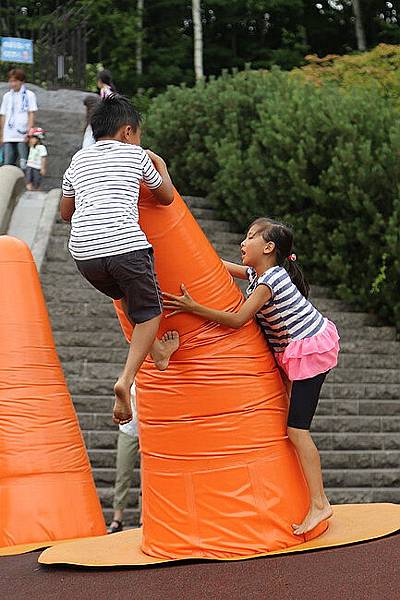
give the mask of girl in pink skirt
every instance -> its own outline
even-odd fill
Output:
[[[332,515],[332,510],[324,491],[319,454],[310,434],[309,429],[316,410],[322,385],[329,371],[337,365],[339,349],[339,337],[335,325],[326,318],[307,300],[309,286],[296,262],[296,256],[293,252],[293,233],[285,224],[265,218],[260,218],[253,222],[241,247],[243,265],[222,261],[233,277],[249,280],[247,299],[237,312],[233,313],[212,309],[199,304],[191,297],[182,283],[183,296],[165,295],[164,308],[174,311],[169,316],[183,311],[190,312],[228,327],[239,328],[255,316],[259,323],[275,356],[278,365],[288,383],[290,402],[288,421],[288,436],[296,448],[310,492],[310,505],[308,513],[300,524],[293,524],[294,533],[301,535],[315,528],[319,523]]]

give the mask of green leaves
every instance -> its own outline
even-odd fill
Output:
[[[397,110],[378,89],[353,87],[350,94],[335,85],[318,86],[276,69],[271,72],[249,72],[225,76],[192,89],[171,88],[152,102],[147,116],[146,133],[148,144],[167,159],[177,186],[182,193],[203,194],[211,198],[222,216],[234,222],[243,230],[254,217],[263,215],[276,217],[290,223],[295,228],[296,252],[309,278],[315,283],[332,286],[340,297],[362,307],[375,309],[386,319],[400,323],[399,275],[400,183],[400,142]]]

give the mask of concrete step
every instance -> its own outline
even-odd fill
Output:
[[[73,289],[70,293],[67,287],[53,285],[49,283],[50,284],[43,285],[44,293],[47,303],[52,302],[84,303],[93,303],[94,305],[102,303],[105,304],[110,304],[110,298],[100,292],[92,287],[85,287]]]
[[[140,514],[138,509],[124,509],[124,515],[123,519],[124,529],[135,528],[140,525]],[[107,509],[103,509],[103,513],[105,521],[108,527],[111,522],[113,518],[113,510],[109,508]]]
[[[400,433],[400,417],[387,416],[388,417],[360,415],[348,415],[344,416],[334,415],[326,416],[316,415],[313,420],[312,427],[312,432],[323,433],[338,433],[353,432],[357,433],[388,432],[396,432]]]
[[[47,286],[54,286],[60,289],[67,291],[72,294],[74,289],[84,289],[91,290],[94,288],[87,281],[79,272],[76,268],[76,272],[72,274],[66,274],[62,273],[58,275],[54,273],[45,273],[41,275],[41,280],[42,284],[47,290]]]
[[[113,325],[113,331],[89,332],[83,332],[53,331],[53,333],[57,348],[64,346],[71,347],[75,346],[87,348],[99,348],[103,347],[112,348],[121,348],[121,351],[127,351],[127,344],[120,328],[116,320],[115,327],[115,331]]]
[[[329,381],[333,383],[352,383],[355,381],[362,383],[400,383],[400,370],[396,369],[382,368],[384,369],[372,368],[344,368],[341,366],[332,371],[329,375]]]
[[[116,465],[116,456],[117,454],[116,449],[112,450],[98,449],[89,449],[88,453],[91,464],[93,468],[108,469],[108,468],[115,469]]]
[[[140,526],[140,513],[138,509],[126,508],[124,511],[124,529],[128,529],[135,528]],[[103,511],[104,519],[107,525],[111,523],[113,516],[114,511],[110,508],[104,508]]]
[[[366,400],[362,399],[356,400],[329,400],[323,399],[318,402],[317,414],[320,416],[349,415],[358,416],[356,415],[373,416],[400,416],[400,400]]]
[[[79,303],[75,302],[66,302],[61,299],[59,303],[54,300],[47,303],[48,312],[51,316],[53,322],[56,323],[60,319],[67,317],[77,319],[96,317],[96,318],[105,317],[109,319],[117,318],[114,306],[111,299],[106,303],[86,302]]]
[[[197,219],[217,220],[216,213],[214,209],[206,208],[201,208],[193,206],[189,208],[193,216]],[[224,221],[228,223],[230,222]]]
[[[352,307],[340,300],[329,298],[314,297],[316,298],[310,298],[310,300],[317,309],[325,315],[334,320],[330,315],[334,315],[339,313],[343,313],[358,314]]]
[[[339,312],[333,311],[329,311],[330,314],[322,313],[335,323],[338,329],[357,328],[363,327],[366,325],[374,326],[376,324],[377,320],[376,316],[374,315],[362,312],[347,312],[343,310]]]
[[[183,198],[185,202],[190,209],[195,208],[203,208],[212,209],[214,208],[212,204],[209,199],[202,197],[185,195]]]
[[[364,354],[357,354],[347,353],[342,349],[339,355],[339,361],[338,366],[339,368],[358,369],[388,369],[390,370],[394,368],[397,370],[400,369],[400,353],[397,355]],[[399,345],[399,351],[400,349],[400,343]]]
[[[48,175],[50,176],[45,176],[43,179],[42,186],[41,186],[44,191],[49,191],[53,189],[60,188],[62,183],[61,178],[52,176]]]
[[[370,469],[327,469],[323,471],[324,484],[326,488],[362,488],[366,487],[377,488],[392,488],[396,486],[400,486],[400,468],[395,469],[376,470]]]
[[[400,487],[374,488],[369,487],[359,488],[347,487],[349,488],[326,488],[325,491],[332,504],[363,503],[385,502],[398,503],[400,502]]]
[[[113,432],[118,431],[118,427],[113,423],[112,418],[112,411],[101,412],[95,411],[97,412],[78,412],[78,417],[80,425],[82,431],[90,431],[94,430],[99,431],[111,431]]]
[[[107,413],[111,416],[114,403],[114,397],[112,391],[112,387],[111,385],[109,395],[102,396],[98,396],[90,394],[77,394],[73,396],[73,401],[75,409],[79,414],[79,412],[86,413]]]
[[[320,451],[327,450],[336,450],[340,451],[347,450],[364,450],[368,452],[375,450],[382,451],[400,450],[400,433],[360,433],[345,433],[313,433],[313,438],[317,446]]]
[[[321,457],[321,462],[324,469],[398,469],[400,464],[400,451],[369,451],[346,450],[342,451],[323,451],[320,453]]]
[[[383,344],[374,344],[369,340],[357,339],[349,341],[345,339],[341,339],[340,343],[341,353],[355,354],[359,355],[364,354],[364,355],[393,356],[398,357],[400,354],[400,342],[395,340],[388,340]]]

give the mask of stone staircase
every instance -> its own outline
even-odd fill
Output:
[[[400,342],[396,341],[395,328],[377,326],[373,315],[352,311],[350,307],[331,297],[325,288],[313,287],[313,300],[319,309],[336,323],[340,332],[342,349],[339,366],[329,376],[323,388],[318,412],[313,425],[314,437],[321,452],[326,488],[331,499],[334,503],[379,501],[400,502]],[[112,387],[125,359],[127,348],[111,303],[107,298],[90,287],[78,273],[67,249],[69,226],[58,221],[54,226],[41,276],[58,351],[79,418],[93,468],[94,476],[106,518],[111,516],[115,470],[117,429],[110,420],[113,403]],[[214,212],[205,199],[186,197],[192,212],[220,255],[229,260],[239,260],[238,245],[243,235],[232,232],[229,223],[215,219]],[[134,482],[126,522],[138,524],[139,468],[137,463],[134,473]]]

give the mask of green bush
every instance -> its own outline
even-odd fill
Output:
[[[351,94],[334,84],[319,86],[276,70],[271,72],[247,72],[221,78],[191,89],[171,88],[153,101],[148,112],[146,126],[148,144],[167,159],[176,184],[182,193],[203,194],[212,199],[221,216],[235,222],[242,231],[255,216],[264,215],[273,216],[291,223],[295,229],[296,251],[307,276],[313,283],[333,287],[339,297],[366,309],[374,309],[388,321],[400,324],[399,274],[400,178],[399,150],[400,146],[399,115],[395,108],[377,89],[353,88]]]

